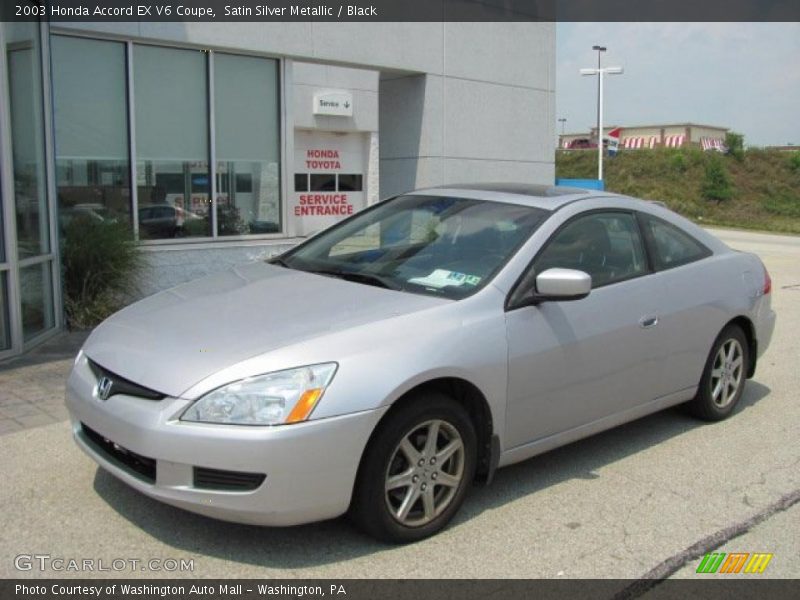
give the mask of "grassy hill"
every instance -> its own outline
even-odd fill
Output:
[[[705,225],[714,225],[800,234],[800,152],[785,152],[754,149],[745,151],[742,161],[730,156],[712,156],[696,148],[621,151],[616,157],[604,160],[606,190],[647,199],[660,200],[682,215]],[[558,151],[556,157],[556,175],[561,178],[597,178],[597,151],[580,150],[568,152]],[[703,192],[707,162],[719,158],[731,182],[732,198],[719,202],[706,199]]]

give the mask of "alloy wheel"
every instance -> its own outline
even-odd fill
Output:
[[[723,408],[729,405],[735,397],[741,385],[743,377],[743,351],[738,339],[727,339],[720,347],[715,357],[711,373],[710,381],[711,397],[715,405],[719,408]]]
[[[405,434],[391,455],[385,475],[385,500],[390,513],[394,519],[404,526],[415,527],[426,525],[445,511],[455,497],[464,475],[465,457],[464,443],[457,429],[447,421],[436,419],[421,423]]]

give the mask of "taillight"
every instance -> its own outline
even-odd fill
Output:
[[[762,295],[766,295],[770,293],[772,288],[772,281],[768,271],[764,265],[764,282],[763,286]],[[763,262],[762,265],[763,267]]]

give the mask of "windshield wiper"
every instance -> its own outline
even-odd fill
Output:
[[[275,257],[267,260],[268,264],[271,264],[279,266],[286,268],[291,268],[289,265],[283,258],[279,257]]]
[[[403,290],[403,287],[392,281],[384,277],[376,275],[364,273],[360,273],[336,269],[329,270],[313,270],[308,272],[316,274],[336,277],[345,280],[374,286],[397,291]]]

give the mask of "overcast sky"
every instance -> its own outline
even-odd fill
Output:
[[[745,143],[753,145],[800,144],[800,23],[557,23],[557,118],[567,118],[566,132],[585,132],[596,123],[596,77],[581,77],[578,72],[581,67],[596,67],[598,53],[590,48],[597,43],[609,49],[603,56],[603,66],[624,66],[625,74],[606,77],[604,120],[606,124],[633,125],[690,122],[728,127],[745,135]]]

